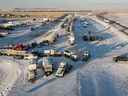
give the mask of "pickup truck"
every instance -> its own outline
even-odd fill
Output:
[[[77,53],[76,55],[74,52],[67,50],[65,50],[64,53],[65,56],[70,58],[75,61],[79,60],[78,59]]]
[[[63,77],[65,73],[67,73],[71,70],[72,66],[73,65],[71,65],[66,62],[61,62],[58,69],[57,70],[55,74],[56,77]]]
[[[122,61],[128,61],[128,54],[124,54],[122,55],[113,57],[113,59],[115,62]]]

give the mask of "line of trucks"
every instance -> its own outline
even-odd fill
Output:
[[[46,45],[53,44],[57,41],[57,40],[59,36],[59,34],[55,32],[48,32],[46,33],[41,36],[40,36],[38,40],[35,40],[35,43],[40,44],[46,44],[44,45],[48,44]],[[72,31],[72,25],[73,27],[72,23],[73,24],[72,20],[73,22],[73,18],[74,17],[70,16],[68,17],[67,17],[63,24],[60,26],[64,26],[66,24],[67,24],[66,27],[67,28],[63,27],[66,29],[69,29],[66,31],[70,32],[69,37],[68,36],[69,40],[68,38],[70,44],[73,45],[75,42],[75,37]]]
[[[46,76],[49,76],[53,73],[54,76],[57,77],[62,77],[67,73],[70,71],[71,71],[72,67],[72,65],[65,61],[64,62],[60,62],[58,68],[56,69],[54,68],[52,62],[49,62],[48,58],[46,56],[45,59],[44,57],[41,65],[44,72]],[[38,66],[37,68],[37,64],[29,64],[28,69],[28,74],[27,78],[28,76],[28,81],[35,81],[36,79],[37,71],[36,73]]]
[[[17,59],[31,59],[39,57],[50,56],[63,56],[71,58],[73,60],[79,60],[81,58],[86,58],[86,60],[89,56],[90,57],[89,51],[87,50],[86,50],[80,54],[76,53],[77,52],[73,52],[70,50],[61,50],[51,49],[47,50],[43,50],[42,49],[43,53],[39,52],[36,52],[32,51],[34,52],[29,52],[26,50],[24,49],[27,49],[28,46],[20,44],[15,45],[14,47],[10,46],[8,48],[4,48],[0,49],[0,55],[12,56]],[[33,44],[32,44],[33,46],[35,45]],[[81,59],[83,60],[85,59]]]
[[[44,44],[48,44],[46,45],[53,44],[58,40],[56,39],[60,36],[56,33],[54,32],[49,32],[45,34],[44,34],[42,38],[41,36],[39,41],[36,41],[36,43],[40,44],[38,43],[42,44],[40,43]],[[69,42],[72,46],[75,42],[75,37],[72,31],[71,34],[70,32],[68,39],[69,37]]]
[[[61,50],[52,49],[48,50],[44,50],[42,53],[36,52],[32,52],[33,54],[39,57],[43,57],[54,56],[62,56],[72,59],[73,61],[84,60],[82,61],[87,61],[91,56],[89,51],[87,50],[80,52],[76,52],[74,49],[73,51],[69,50]]]
[[[42,36],[46,38],[40,38],[42,39],[40,41],[43,43],[52,44],[57,40],[58,36],[59,35],[53,32],[49,32],[43,35],[45,36]],[[39,42],[37,41],[37,43],[41,43]]]
[[[29,58],[34,58],[33,54],[27,52],[26,50],[34,47],[40,44],[41,44],[41,45],[46,43],[50,44],[55,42],[58,36],[58,35],[54,33],[45,34],[48,36],[44,36],[47,38],[44,38],[40,41],[43,41],[41,43],[37,42],[36,43],[32,43],[29,45],[18,44],[10,46],[8,46],[4,48],[4,47],[0,49],[0,55],[14,56],[14,57],[18,59]],[[64,53],[54,50],[50,50],[50,53],[48,50],[44,50],[44,54],[46,55],[50,54],[48,55],[54,55],[52,54],[57,55],[61,56],[60,55]],[[74,34],[70,34],[69,39],[69,43],[72,45],[75,43],[75,41],[74,43],[75,39]]]
[[[44,50],[44,54],[46,55],[43,56],[43,60],[41,64],[42,67],[41,68],[43,69],[45,75],[48,76],[49,76],[53,73],[55,77],[63,77],[64,75],[65,74],[69,72],[73,66],[71,66],[73,65],[68,63],[70,62],[67,62],[66,58],[68,58],[74,61],[81,60],[87,61],[90,57],[90,55],[89,51],[85,50],[86,51],[82,52],[84,54],[78,54],[74,52],[69,50],[59,51],[51,49],[52,50]],[[31,65],[30,63],[28,70],[29,68],[28,73],[28,80],[31,81],[35,81],[36,79],[37,74],[36,70],[41,67],[36,67],[38,66],[36,65],[38,64],[32,63]],[[50,56],[64,56],[65,58],[65,60],[61,61],[63,62],[60,62],[58,67],[56,69],[56,67],[52,61],[48,59],[49,57]]]
[[[0,50],[0,54],[2,55],[13,56],[16,58],[19,58],[19,56],[22,56],[22,58],[31,60],[36,59],[37,59],[37,56],[32,55],[34,54],[26,53],[26,51],[18,51],[10,49],[2,49],[4,50]],[[67,72],[71,69],[71,65],[69,65],[69,64],[65,62],[61,62],[55,74],[56,77],[63,77],[65,73],[66,72]],[[53,65],[48,62],[47,57],[45,57],[43,58],[42,67],[44,71],[46,76],[52,75],[50,74],[53,73]],[[37,68],[37,64],[29,64],[28,69],[28,76],[27,76],[29,81],[34,81],[36,78],[37,73],[36,72]],[[50,53],[53,53],[51,55],[55,54],[54,53],[54,51],[50,51]],[[45,54],[50,54],[48,53],[47,53]],[[58,53],[59,55],[61,54],[59,53]]]

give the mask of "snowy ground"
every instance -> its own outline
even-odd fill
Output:
[[[18,69],[16,69],[21,71],[19,75],[15,73],[17,78],[18,78],[14,85],[12,89],[9,93],[8,96],[127,96],[128,94],[128,77],[127,73],[128,67],[127,62],[123,62],[115,63],[115,62],[111,60],[114,55],[126,53],[128,50],[128,44],[127,46],[128,37],[124,34],[113,27],[104,23],[96,18],[95,16],[91,17],[86,17],[89,24],[88,27],[84,28],[81,24],[81,21],[79,15],[73,25],[74,27],[73,31],[75,35],[76,41],[74,46],[69,46],[68,40],[66,35],[63,35],[67,32],[65,30],[61,29],[59,25],[58,25],[54,31],[54,29],[51,31],[56,32],[61,32],[63,33],[62,38],[57,38],[59,39],[53,47],[58,48],[67,48],[75,50],[83,50],[88,49],[91,53],[91,60],[88,62],[83,62],[79,61],[75,62],[70,62],[72,63],[74,67],[72,71],[68,74],[63,77],[65,78],[53,78],[52,76],[47,78],[41,78],[33,84],[26,81],[26,73],[28,62],[28,61],[21,60],[17,60],[13,61],[18,67]],[[82,37],[83,35],[88,33],[90,30],[92,33],[103,37],[103,40],[101,41],[87,42],[83,41]],[[5,72],[4,70],[9,70],[4,67],[0,65],[1,71],[0,69],[0,73]],[[56,59],[54,60],[59,62],[59,61],[64,58],[53,58]],[[9,60],[5,57],[0,57],[0,58]],[[6,78],[6,76],[2,76],[2,78]],[[39,41],[39,38],[34,39]],[[122,48],[122,44],[124,44],[123,46]],[[15,81],[11,81],[9,82],[13,82]],[[15,70],[12,71],[16,72]],[[11,71],[10,74],[12,73]]]
[[[14,63],[14,60],[6,57],[0,57],[0,96],[6,96],[9,92],[13,86],[15,82],[20,74],[20,71],[18,66],[15,61]]]
[[[128,77],[127,73],[128,65],[126,64],[127,62],[116,63],[112,61],[112,57],[115,55],[120,54],[127,53],[128,49],[128,45],[127,45],[122,48],[123,47],[119,47],[121,43],[126,42],[127,42],[128,38],[123,34],[114,28],[112,26],[110,29],[101,33],[106,33],[110,35],[106,40],[97,43],[96,46],[98,47],[94,47],[93,52],[94,50],[93,54],[96,54],[95,59],[90,62],[84,67],[80,69],[77,73],[78,79],[78,84],[79,88],[78,88],[80,96],[127,96],[128,94],[127,84]],[[99,20],[96,20],[94,17],[93,20],[95,19],[98,23]],[[108,36],[107,35],[103,35],[106,36]]]
[[[114,20],[122,24],[123,25],[124,25],[128,26],[128,19],[127,21],[128,17],[128,14],[121,14],[123,15],[119,14],[108,14],[104,16],[112,20]]]
[[[17,32],[17,30],[15,35],[14,33],[6,37],[2,38],[0,38],[0,46],[3,46],[11,44],[22,43],[27,43],[34,38],[38,37],[39,36],[52,29],[59,24],[55,22],[51,22],[53,23],[49,23],[45,25],[41,26],[39,26],[41,27],[33,31],[30,30],[30,27],[27,28],[23,30],[24,29],[18,31],[20,32]]]

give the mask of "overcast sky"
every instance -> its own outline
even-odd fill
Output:
[[[73,9],[80,9],[95,8],[102,8],[100,7],[105,8],[128,8],[128,0],[0,0],[0,8],[63,8],[70,9],[68,8]]]

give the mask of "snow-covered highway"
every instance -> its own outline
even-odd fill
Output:
[[[84,50],[88,49],[91,55],[91,59],[87,62],[79,61],[70,61],[73,65],[73,70],[62,78],[53,78],[51,77],[41,78],[36,82],[33,84],[27,81],[26,78],[28,63],[30,61],[21,60],[17,60],[7,57],[0,57],[0,87],[0,91],[4,92],[5,89],[13,87],[8,96],[128,96],[128,67],[127,62],[117,62],[117,63],[113,61],[113,56],[118,55],[120,55],[128,52],[128,37],[124,34],[116,29],[116,28],[105,23],[96,18],[96,16],[89,17],[87,16],[76,15],[76,19],[73,23],[73,32],[75,36],[75,45],[71,46],[70,45],[68,41],[67,31],[61,28],[60,24],[62,23],[62,22],[58,24],[53,28],[46,31],[47,32],[49,32],[60,33],[61,35],[52,47],[56,48],[57,49],[62,48],[79,51],[80,50]],[[36,41],[40,41],[42,37],[44,39],[42,31],[41,33],[30,32],[28,35],[24,34],[21,38],[17,37],[16,39],[9,38],[9,40],[13,40],[17,42],[17,40],[24,42],[24,41],[31,42]],[[91,33],[102,37],[102,40],[90,41],[85,41],[83,40],[83,36],[89,33],[90,31]],[[89,22],[87,27],[83,27],[82,22],[81,24],[83,18],[85,22]],[[63,59],[64,58],[59,57],[55,57],[53,61],[59,61]],[[4,41],[1,41],[3,39],[0,39],[0,45],[4,45]],[[33,37],[28,37],[34,34],[39,36]],[[10,42],[6,40],[5,45]],[[44,46],[42,46],[41,45],[40,50],[42,50]],[[13,86],[14,84],[15,82],[15,86]]]

